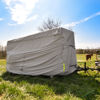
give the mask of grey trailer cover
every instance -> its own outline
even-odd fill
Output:
[[[34,75],[32,76],[41,75],[46,75],[50,76],[57,75],[66,75],[71,73],[75,71],[76,69],[75,65],[77,64],[76,59],[76,55],[74,39],[74,34],[72,31],[62,28],[57,28],[55,29],[50,30],[43,32],[42,32],[28,36],[22,38],[16,39],[9,41],[8,40],[7,49],[7,71],[12,73],[28,75]]]

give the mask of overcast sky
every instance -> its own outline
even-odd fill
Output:
[[[93,48],[100,47],[100,0],[0,0],[0,44],[1,44],[5,45],[8,40],[13,39],[31,34],[34,34],[37,30],[38,26],[40,26],[42,21],[48,18],[48,17],[56,19],[60,19],[62,23],[62,27],[68,28],[72,29],[75,33],[75,36],[76,48]]]

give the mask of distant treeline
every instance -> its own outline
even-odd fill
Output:
[[[76,49],[76,53],[79,54],[100,54],[100,49]],[[6,58],[6,46],[1,46],[0,44],[0,59],[2,59]]]
[[[0,44],[0,59],[2,59],[6,58],[6,46],[1,46]]]
[[[100,54],[100,49],[77,49],[76,52],[78,54]]]

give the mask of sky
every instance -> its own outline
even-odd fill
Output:
[[[62,27],[73,30],[75,34],[75,42],[76,48],[100,48],[100,0],[0,0],[0,45],[6,45],[8,40],[14,39],[32,34],[36,33],[38,31],[38,27],[41,26],[42,22],[48,18],[48,17],[53,19],[56,20],[61,20],[61,27]]]

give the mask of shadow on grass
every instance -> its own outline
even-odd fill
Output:
[[[49,77],[43,76],[31,76],[19,75],[13,74],[6,72],[2,74],[1,79],[2,77],[5,81],[9,81],[13,83],[13,82],[17,82],[19,84],[23,81],[24,81],[30,84],[34,84],[47,85],[56,93],[54,94],[59,94],[61,95],[70,93],[71,94],[82,99],[89,100],[95,100],[96,96],[99,95],[100,95],[100,82],[96,80],[97,79],[91,76],[87,76],[83,74],[74,73],[70,75],[66,76],[56,76],[51,79]]]

